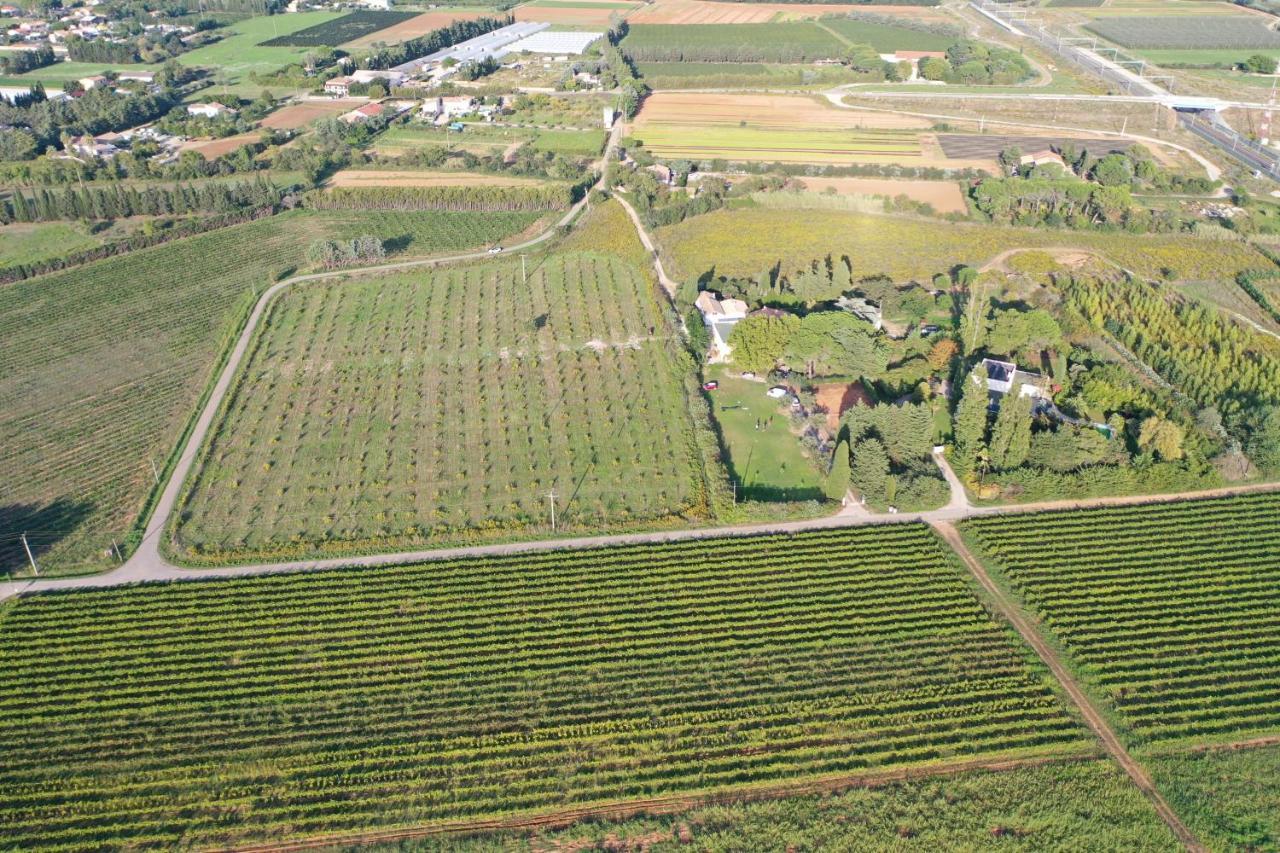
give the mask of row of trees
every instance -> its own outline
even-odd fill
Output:
[[[17,75],[51,65],[56,61],[56,57],[50,45],[41,45],[33,49],[27,50],[12,50],[0,55],[0,72]]]
[[[282,191],[265,179],[259,178],[251,181],[141,188],[123,185],[66,187],[62,189],[40,188],[31,191],[15,190],[0,206],[0,220],[5,223],[73,219],[107,220],[138,215],[181,215],[197,212],[225,213],[252,208],[272,208],[281,201]]]
[[[870,324],[845,311],[817,311],[801,317],[788,313],[763,313],[747,317],[735,325],[729,339],[735,366],[744,371],[767,374],[781,361],[798,370],[802,366],[814,374],[858,377],[873,381],[884,376],[888,361],[888,351],[882,338]]]
[[[628,32],[628,26],[624,20],[620,19],[613,22],[606,35],[606,40],[601,49],[602,62],[604,66],[601,70],[601,81],[603,88],[610,89],[617,87],[619,91],[615,107],[625,118],[633,118],[638,112],[649,90],[636,69],[630,56],[623,53],[619,45]]]
[[[537,211],[566,207],[572,200],[572,187],[562,184],[508,187],[496,186],[372,187],[342,187],[308,193],[305,197],[306,207],[321,210],[444,210],[467,211]]]

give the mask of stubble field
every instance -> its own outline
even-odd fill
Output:
[[[517,258],[463,267],[289,290],[273,307],[198,473],[177,534],[184,556],[199,560],[370,548],[384,549],[453,538],[483,538],[549,526],[549,491],[556,490],[557,522],[561,531],[699,515],[702,500],[674,334],[661,314],[651,284],[639,270],[614,257],[575,253],[529,258],[526,283]]]

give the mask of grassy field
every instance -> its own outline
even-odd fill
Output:
[[[604,147],[607,132],[601,130],[593,131],[545,130],[537,133],[533,140],[533,147],[538,150],[574,156],[598,156]]]
[[[26,560],[16,536],[26,530],[44,573],[105,569],[116,562],[108,553],[114,540],[123,547],[153,482],[152,463],[162,470],[228,336],[252,297],[277,275],[303,263],[308,244],[316,238],[380,234],[402,256],[480,245],[528,225],[526,214],[488,214],[298,212],[202,235],[0,288],[0,571],[25,570]]]
[[[269,47],[335,47],[350,41],[356,41],[404,23],[417,17],[417,13],[379,10],[357,10],[335,19],[323,22],[273,38],[264,44]]]
[[[832,33],[809,21],[774,24],[667,25],[653,24],[634,24],[620,46],[633,60],[668,62],[692,61],[729,62],[801,62],[840,57],[847,51],[847,45]]]
[[[0,227],[0,267],[28,264],[98,246],[102,242],[79,225],[59,222],[26,224],[18,223]]]
[[[848,42],[870,44],[878,53],[892,53],[898,51],[943,51],[960,39],[961,35],[947,35],[857,19],[836,17],[821,20],[820,25]]]
[[[15,86],[30,85],[38,81],[43,83],[51,92],[60,89],[62,83],[100,74],[106,71],[126,72],[131,71],[158,71],[161,65],[136,63],[132,64],[120,63],[111,64],[84,62],[60,61],[48,66],[30,71],[25,74],[0,77],[0,85],[8,85]]]
[[[721,370],[714,370],[708,376],[720,382],[720,388],[710,394],[713,413],[719,425],[726,452],[725,462],[738,488],[739,499],[771,501],[823,500],[822,477],[814,460],[806,457],[798,438],[790,431],[789,401],[769,398],[765,392],[770,386],[765,383],[729,377]]]
[[[518,259],[289,291],[274,306],[194,484],[179,537],[184,554],[196,559],[285,554],[298,550],[384,549],[455,538],[482,538],[522,529],[548,527],[548,491],[558,491],[557,520],[560,530],[591,529],[701,513],[700,473],[689,452],[691,432],[672,337],[648,280],[631,265],[602,255],[573,253],[533,259],[525,283]]]
[[[1093,20],[1086,25],[1086,29],[1122,46],[1132,48],[1188,49],[1195,50],[1222,48],[1248,50],[1259,48],[1280,48],[1280,34],[1269,28],[1262,17],[1223,14],[1199,16],[1110,17]]]
[[[1013,525],[1006,519],[971,519],[961,527],[1009,584],[1021,595],[1096,690],[1111,704],[1131,742],[1147,744],[1227,740],[1280,732],[1280,684],[1274,668],[1280,653],[1280,631],[1274,618],[1280,603],[1280,532],[1275,523],[1280,511],[1280,495],[1266,494],[1246,497],[1022,516]]]
[[[670,793],[727,790],[985,757],[1094,753],[1095,748],[1008,630],[985,611],[955,560],[924,525],[902,524],[781,536],[706,540],[402,566],[29,596],[0,611],[0,645],[8,650],[0,676],[0,819],[9,845],[153,848],[238,846],[251,841],[551,810]]]
[[[1203,49],[1138,49],[1133,51],[1134,55],[1155,64],[1165,66],[1195,66],[1232,68],[1243,63],[1250,55],[1261,54],[1280,59],[1280,47],[1255,49],[1233,48]],[[1240,75],[1233,78],[1234,83],[1270,87],[1270,77],[1251,78]]]
[[[1157,785],[1178,813],[1209,847],[1217,850],[1268,851],[1280,849],[1280,745],[1239,750],[1213,750],[1187,753],[1155,754],[1144,759]]]
[[[1114,766],[1104,761],[1071,761],[999,772],[976,771],[946,777],[922,778],[830,794],[710,805],[668,815],[645,816],[619,821],[586,821],[561,830],[543,830],[532,836],[509,833],[396,846],[373,846],[373,853],[447,850],[456,853],[503,850],[513,853],[554,850],[641,850],[663,853],[685,849],[711,851],[773,850],[818,851],[977,850],[1057,851],[1174,851],[1182,849],[1148,803]]]
[[[1158,277],[1163,266],[1174,269],[1186,280],[1229,280],[1242,270],[1266,268],[1270,263],[1246,244],[1199,240],[1182,235],[1145,236],[1003,228],[974,224],[939,225],[906,218],[826,211],[802,215],[793,210],[748,208],[717,211],[656,230],[657,239],[673,265],[667,271],[680,277],[697,276],[714,268],[717,274],[753,276],[779,262],[784,270],[793,270],[827,255],[852,257],[856,276],[887,274],[899,281],[924,280],[957,264],[980,266],[1004,250],[1017,247],[1072,246],[1098,252],[1143,276]]]
[[[226,28],[228,34],[216,43],[178,55],[178,62],[191,67],[208,67],[216,74],[235,83],[253,72],[268,73],[288,64],[304,60],[311,47],[265,47],[260,43],[339,18],[343,13],[331,12],[300,12],[286,15],[260,16],[239,21]]]

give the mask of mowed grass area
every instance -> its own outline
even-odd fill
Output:
[[[961,528],[980,547],[983,555],[1024,600],[1097,692],[1112,706],[1130,740],[1137,744],[1176,744],[1280,734],[1280,683],[1275,666],[1280,657],[1280,631],[1275,618],[1280,609],[1280,493],[1240,497],[1021,516],[1016,519],[970,519]]]
[[[584,530],[701,516],[703,502],[676,336],[660,312],[652,286],[639,269],[607,255],[568,253],[530,259],[525,276],[516,257],[457,268],[293,289],[275,303],[196,477],[178,534],[181,557],[202,561],[323,551],[384,550],[430,542],[549,530],[549,492],[554,489],[559,530]]]
[[[707,805],[672,814],[650,815],[615,821],[588,821],[527,836],[513,832],[450,839],[446,846],[451,853],[585,849],[739,851],[749,850],[854,851],[973,851],[994,849],[1024,851],[1131,851],[1135,853],[1172,853],[1182,848],[1148,802],[1112,763],[1095,760],[1058,762],[998,772],[974,771],[950,776],[917,778],[834,793]],[[374,846],[374,853],[390,853],[392,845]],[[415,850],[440,849],[428,842]]]
[[[1238,750],[1227,749],[1149,755],[1144,761],[1158,786],[1172,806],[1190,827],[1211,849],[1224,850],[1257,851],[1280,849],[1280,744]]]
[[[1067,711],[1008,629],[985,610],[955,558],[923,524],[897,524],[776,536],[702,540],[376,568],[27,596],[0,611],[0,644],[8,650],[0,676],[0,822],[12,847],[215,848],[292,837],[540,812],[673,793],[736,791],[819,778],[993,757],[1096,754],[1096,746]]]
[[[285,15],[260,16],[239,21],[225,28],[227,35],[217,42],[179,55],[177,60],[188,67],[206,67],[234,82],[254,72],[267,73],[291,63],[303,60],[315,48],[301,47],[265,47],[260,43],[343,17],[341,12],[298,12]]]
[[[16,223],[0,227],[0,268],[32,263],[84,250],[100,245],[101,241],[79,225],[60,222],[42,223]]]
[[[822,478],[815,462],[805,456],[798,438],[790,429],[789,398],[778,400],[765,395],[771,384],[728,376],[724,371],[716,369],[707,374],[720,383],[719,389],[708,393],[712,410],[719,427],[725,451],[725,463],[737,487],[737,497],[747,500],[781,501],[823,500]]]
[[[60,61],[51,65],[31,71],[21,75],[10,75],[0,76],[0,85],[30,85],[38,81],[44,83],[50,94],[61,89],[61,83],[101,74],[107,71],[125,72],[134,71],[157,71],[162,67],[157,64],[129,63],[104,63]]]
[[[671,265],[668,272],[679,277],[698,276],[714,268],[716,274],[753,276],[779,263],[784,270],[795,270],[825,256],[850,257],[856,276],[886,274],[899,281],[924,280],[957,264],[980,266],[1007,249],[1070,246],[1097,252],[1145,277],[1160,278],[1162,268],[1175,269],[1186,280],[1229,281],[1240,271],[1267,268],[1270,262],[1247,244],[1196,239],[1185,235],[1137,235],[1051,232],[964,223],[944,225],[907,218],[825,210],[808,212],[785,209],[744,208],[721,210],[656,230],[656,237]]]
[[[0,288],[0,572],[26,571],[27,561],[17,537],[26,530],[43,573],[102,570],[115,564],[112,541],[125,550],[134,523],[153,484],[152,462],[162,471],[223,347],[252,299],[277,276],[303,264],[308,245],[320,236],[350,238],[369,233],[385,237],[395,254],[417,255],[481,245],[528,226],[530,214],[314,212],[299,211],[154,247]]]

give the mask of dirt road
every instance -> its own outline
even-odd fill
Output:
[[[1078,709],[1086,723],[1098,737],[1106,750],[1150,801],[1157,812],[1188,850],[1195,851],[1207,850],[1164,800],[1146,771],[1128,752],[1115,733],[1052,647],[1047,643],[1021,610],[990,577],[982,565],[969,550],[956,529],[950,522],[932,522],[935,530],[960,557],[970,572],[987,592],[999,613],[1007,620],[1044,663]]]

